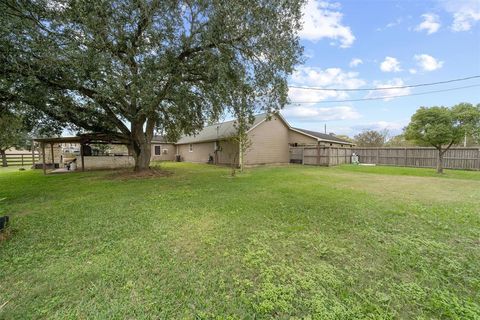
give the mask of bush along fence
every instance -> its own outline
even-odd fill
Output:
[[[352,153],[358,154],[360,163],[364,163],[382,165],[428,168],[435,168],[437,164],[437,156],[438,152],[435,148],[423,147],[416,147],[402,148],[398,147],[378,148],[368,148],[356,147],[350,148],[305,146],[307,147],[290,147],[291,162],[311,165],[332,166],[347,163],[351,163],[351,157]],[[444,168],[453,169],[480,170],[480,148],[450,148],[444,156]]]

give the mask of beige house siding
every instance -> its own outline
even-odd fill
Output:
[[[317,145],[317,139],[310,137],[292,130],[289,130],[289,144],[293,145],[293,144],[297,143],[299,145]]]
[[[238,164],[238,154],[239,150],[238,143],[231,141],[224,140],[219,142],[219,147],[220,145],[221,150],[217,152],[217,156],[216,160],[218,164],[231,165],[234,159],[236,164]]]
[[[190,153],[190,144],[182,144],[176,146],[178,154],[180,155],[182,161],[202,163],[208,163],[210,154],[218,164],[223,164],[228,165],[232,163],[232,159],[236,156],[238,157],[238,146],[236,143],[224,140],[218,142],[218,146],[222,149],[219,151],[217,151],[217,155],[215,155],[215,141],[208,142],[194,143],[192,145],[192,150]]]
[[[271,119],[263,122],[249,132],[249,136],[251,144],[250,148],[246,152],[244,161],[245,165],[251,165],[275,163],[289,163],[289,148],[288,144],[289,138],[289,130],[285,123],[278,116],[272,116]]]
[[[176,151],[176,147],[174,144],[156,143],[152,143],[151,150],[151,160],[160,161],[171,161],[175,160]],[[155,152],[156,147],[160,147],[161,153],[160,155],[156,155]]]
[[[214,156],[214,142],[203,142],[201,143],[196,143],[192,144],[192,152],[189,151],[189,144],[185,144],[177,145],[178,154],[181,155],[181,159],[182,161],[202,163],[207,163],[210,155]]]

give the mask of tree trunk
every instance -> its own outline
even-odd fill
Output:
[[[439,174],[443,174],[443,156],[444,154],[441,148],[438,149],[437,162],[437,173]]]
[[[149,167],[151,155],[151,148],[150,143],[146,144],[147,143],[143,143],[141,144],[140,145],[140,151],[134,153],[135,163],[134,171],[141,172],[139,171],[147,170],[151,167]]]
[[[0,154],[2,159],[2,167],[7,167],[8,165],[7,161],[6,154],[5,150],[0,150]]]
[[[151,134],[143,132],[143,128],[141,126],[136,130],[132,130],[132,137],[131,148],[130,148],[133,153],[135,164],[134,171],[138,172],[150,169],[149,165],[151,157],[151,142],[153,134],[153,129]]]

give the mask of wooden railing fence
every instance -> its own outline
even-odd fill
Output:
[[[9,166],[31,166],[35,163],[39,162],[40,160],[40,155],[37,153],[33,154],[21,153],[8,153],[6,154],[7,164]],[[1,165],[1,158],[0,160],[0,167]]]

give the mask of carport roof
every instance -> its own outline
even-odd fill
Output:
[[[44,143],[72,143],[89,144],[93,143],[98,144],[127,144],[128,142],[113,135],[106,134],[102,133],[90,133],[86,134],[81,134],[77,136],[65,137],[55,137],[39,138],[35,138],[34,141]]]

